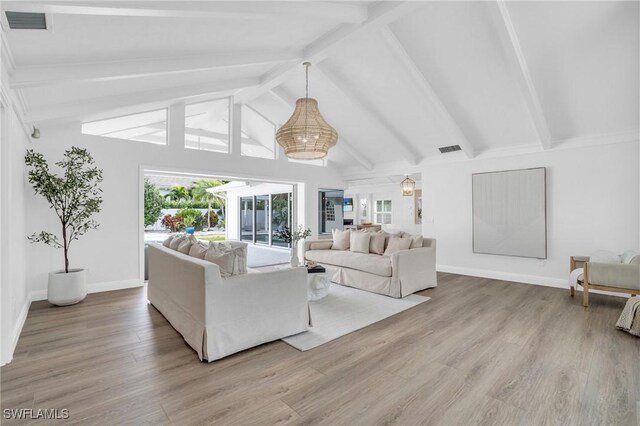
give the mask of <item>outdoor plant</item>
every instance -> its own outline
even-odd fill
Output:
[[[203,229],[206,219],[199,210],[195,209],[188,208],[180,210],[175,215],[180,218],[185,227],[189,227],[193,226],[198,231]]]
[[[299,241],[305,239],[311,235],[311,230],[308,228],[305,229],[301,224],[296,230],[292,230],[290,227],[285,225],[282,229],[275,232],[274,234],[277,238],[281,239],[290,244],[295,245]]]
[[[184,224],[181,218],[175,215],[168,214],[163,217],[161,222],[163,226],[171,232],[176,232],[184,228]]]
[[[62,248],[64,253],[64,266],[65,273],[69,273],[69,249],[72,241],[76,240],[90,230],[98,228],[99,224],[91,217],[101,211],[102,197],[102,191],[99,186],[103,179],[103,174],[102,170],[94,166],[94,159],[85,148],[72,147],[63,154],[64,159],[54,164],[62,171],[61,175],[51,172],[47,161],[42,154],[29,149],[25,157],[25,163],[28,169],[28,181],[33,186],[35,193],[43,196],[51,206],[60,221],[61,229],[60,236],[47,231],[32,234],[28,239],[32,242],[41,242],[56,248]]]
[[[207,209],[209,213],[209,217],[205,216],[207,219],[207,229],[216,226],[211,220],[212,206],[217,207],[224,208],[225,197],[221,194],[208,192],[207,190],[214,187],[219,186],[225,183],[225,181],[214,179],[202,179],[195,182],[193,187],[191,189],[191,193],[195,202],[203,202],[207,203]],[[217,221],[217,214],[216,216],[216,223]]]
[[[155,224],[162,212],[163,198],[158,188],[147,179],[144,179],[144,226],[146,227]]]
[[[208,225],[208,229],[216,226],[219,222],[219,217],[217,213],[212,210],[207,213],[207,212],[204,213],[205,221]]]

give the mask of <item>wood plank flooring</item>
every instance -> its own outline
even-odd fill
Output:
[[[589,309],[581,307],[581,297],[570,298],[566,290],[448,274],[439,274],[439,287],[421,292],[433,300],[308,352],[300,352],[278,340],[209,364],[199,362],[196,355],[155,309],[146,303],[144,288],[89,295],[83,303],[61,309],[42,302],[33,303],[12,363],[0,369],[1,409],[30,408],[69,409],[71,424],[314,424],[553,425],[640,425],[640,340],[613,327],[626,299],[593,294]],[[3,424],[19,423],[3,420]]]

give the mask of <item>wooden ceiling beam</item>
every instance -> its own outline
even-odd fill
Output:
[[[374,3],[368,10],[368,18],[360,24],[344,24],[332,31],[320,37],[308,45],[303,51],[303,60],[317,64],[326,59],[331,52],[364,32],[386,25],[425,5],[421,2],[411,1],[399,1],[395,2],[384,2]],[[283,83],[295,72],[302,72],[301,62],[296,64],[283,64],[275,67],[261,77],[260,85],[249,90],[242,91],[235,97],[238,103],[247,103]]]
[[[323,2],[295,2],[289,1],[263,2],[256,2],[248,6],[242,2],[227,2],[203,1],[196,2],[166,1],[159,2],[149,1],[120,1],[116,2],[96,1],[6,1],[2,3],[4,10],[20,12],[37,12],[55,14],[107,16],[178,18],[242,20],[259,20],[270,19],[275,17],[294,20],[311,19],[333,22],[354,23],[361,23],[367,19],[367,7],[355,4],[346,4]]]
[[[257,85],[259,80],[252,78],[242,78],[206,84],[200,84],[172,87],[163,89],[134,92],[82,101],[77,101],[32,108],[25,117],[25,121],[29,123],[35,123],[52,120],[93,119],[96,114],[112,112],[122,112],[140,110],[141,106],[145,106],[151,109],[166,107],[168,103],[183,100],[205,100],[201,98],[214,95],[229,96],[241,89]]]
[[[454,144],[460,145],[463,153],[469,158],[474,158],[474,149],[456,122],[432,87],[430,83],[411,57],[406,51],[404,47],[390,28],[387,26],[380,31],[388,46],[399,61],[409,73],[413,83],[427,100],[434,106],[445,125],[448,133],[451,137]]]
[[[366,101],[362,94],[357,92],[339,76],[330,73],[325,69],[315,68],[315,74],[320,76],[329,84],[342,94],[360,110],[369,115],[377,122],[387,129],[394,138],[395,143],[394,147],[396,147],[406,161],[411,165],[417,165],[423,160],[422,156],[410,142],[384,114],[374,107],[372,102]]]
[[[10,80],[11,88],[16,89],[56,85],[73,82],[100,82],[195,72],[226,68],[233,68],[254,65],[294,61],[299,64],[302,52],[273,52],[248,52],[223,53],[165,58],[154,58],[118,61],[43,65],[24,67],[19,67],[15,69]]]
[[[547,122],[545,118],[543,109],[538,96],[521,46],[514,26],[504,0],[497,0],[497,5],[501,21],[498,25],[498,31],[510,59],[511,65],[521,91],[525,99],[525,103],[531,120],[535,130],[538,136],[539,142],[543,149],[550,149],[552,146],[552,141]]]

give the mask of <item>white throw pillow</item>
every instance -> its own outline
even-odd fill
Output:
[[[406,238],[401,238],[397,236],[393,236],[389,239],[389,243],[384,253],[384,256],[389,256],[395,253],[403,250],[407,250],[411,247],[412,239]]]
[[[636,252],[631,250],[627,250],[621,255],[620,256],[621,263],[625,264],[629,264],[633,258],[640,254]]]
[[[351,230],[342,231],[337,229],[332,230],[333,238],[333,243],[331,249],[334,250],[349,250],[350,246],[350,238]]]
[[[233,246],[229,241],[224,241],[219,243],[224,247],[225,251],[230,251],[234,253],[234,275],[244,274],[248,272],[247,269],[247,246],[243,244],[242,246]]]
[[[217,264],[219,266],[221,277],[227,278],[233,275],[235,254],[231,251],[226,253],[218,251],[210,247],[205,254],[204,260]]]
[[[620,256],[610,251],[600,250],[589,257],[589,262],[594,263],[620,263]]]
[[[384,253],[385,247],[386,236],[382,234],[378,233],[370,233],[371,235],[369,246],[369,252],[372,253],[381,255]]]
[[[163,241],[163,246],[169,248],[170,246],[171,241],[175,238],[174,237],[173,235],[170,235],[168,238]]]
[[[369,248],[371,233],[367,232],[351,232],[350,239],[350,251],[354,252],[365,253],[369,253]]]

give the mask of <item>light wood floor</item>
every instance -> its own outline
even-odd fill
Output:
[[[507,425],[568,424],[640,425],[640,340],[613,328],[625,299],[593,294],[589,309],[582,308],[580,298],[571,299],[565,290],[440,273],[438,288],[422,292],[433,300],[308,352],[300,352],[278,340],[210,364],[200,363],[196,355],[153,307],[146,303],[144,288],[89,295],[81,305],[56,309],[45,302],[33,303],[12,363],[1,369],[1,408],[68,408],[71,421],[81,424],[273,424],[277,423],[310,424],[500,424]]]

